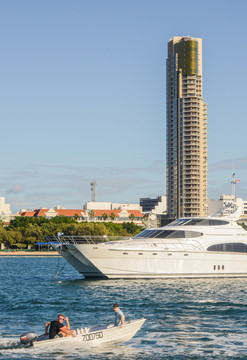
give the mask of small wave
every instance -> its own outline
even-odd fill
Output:
[[[20,347],[21,345],[19,339],[18,339],[11,337],[1,337],[0,340],[0,350],[3,351],[1,350],[15,349]]]

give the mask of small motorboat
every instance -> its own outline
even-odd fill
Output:
[[[66,344],[66,345],[85,346],[97,346],[103,344],[114,344],[126,342],[130,340],[137,332],[141,327],[146,320],[145,317],[141,319],[126,321],[121,328],[117,327],[112,324],[104,326],[77,329],[75,337],[70,336],[64,337],[60,337],[53,339],[49,339],[49,336],[44,334],[39,336],[32,332],[27,332],[21,335],[20,338],[21,343],[26,347],[32,346],[36,348],[40,348],[44,346],[56,345],[60,346]]]

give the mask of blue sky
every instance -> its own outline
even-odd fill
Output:
[[[5,196],[13,212],[23,208],[52,207],[59,204],[67,208],[81,208],[84,203],[91,199],[90,182],[97,179],[97,201],[138,202],[140,197],[152,197],[165,194],[166,144],[166,72],[167,42],[174,36],[188,35],[203,38],[203,97],[208,106],[208,197],[217,199],[223,193],[231,193],[231,177],[234,163],[236,175],[241,181],[237,184],[236,195],[247,199],[246,93],[247,71],[247,28],[246,23],[247,1],[198,1],[125,0],[38,0],[1,0],[0,5],[0,33],[1,55],[0,77],[1,154],[0,195]]]

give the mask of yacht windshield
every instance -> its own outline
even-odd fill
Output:
[[[141,238],[163,238],[161,239],[168,238],[188,238],[199,237],[203,235],[202,233],[194,231],[174,230],[151,230],[146,229],[134,237],[134,239]]]
[[[212,226],[225,225],[229,224],[229,222],[224,220],[213,219],[207,218],[202,219],[198,218],[187,218],[183,219],[180,219],[176,220],[166,226],[207,226]]]

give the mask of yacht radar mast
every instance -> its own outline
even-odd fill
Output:
[[[240,181],[239,179],[235,179],[235,173],[233,173],[232,178],[232,183],[231,181],[232,187],[232,194],[234,202],[236,200],[235,193],[235,189],[236,183],[240,182]]]

